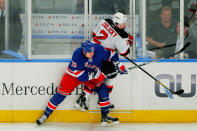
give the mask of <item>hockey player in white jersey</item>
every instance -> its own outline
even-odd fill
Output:
[[[98,26],[94,29],[93,34],[93,38],[90,40],[93,42],[101,45],[106,49],[111,51],[113,55],[111,57],[115,56],[118,57],[118,53],[122,56],[126,56],[128,55],[130,51],[130,47],[133,43],[133,37],[128,33],[125,31],[126,23],[126,17],[123,13],[119,12],[118,12],[113,15],[112,19],[104,19],[99,22]],[[103,62],[102,71],[105,75],[106,75],[110,74],[114,72],[118,72],[121,74],[127,74],[127,70],[125,66],[121,63],[118,61],[114,62]],[[75,107],[80,110],[84,112],[89,109],[88,108],[88,102],[90,94],[94,91],[90,90],[85,84],[84,90],[82,94],[79,98],[74,106]],[[108,87],[110,94],[113,88],[113,78],[115,78],[117,74],[116,74],[109,76],[106,82],[105,83]],[[115,105],[111,104],[110,103],[110,108],[113,109]]]
[[[126,17],[123,13],[117,12],[119,13],[114,14],[112,18],[113,19],[107,19],[101,20],[97,27],[94,29],[93,34],[92,42],[94,42],[98,44],[100,44],[105,48],[113,51],[116,50],[117,50],[120,55],[125,56],[129,53],[130,49],[131,48],[129,48],[132,43],[133,39],[134,38],[125,31],[126,23]]]

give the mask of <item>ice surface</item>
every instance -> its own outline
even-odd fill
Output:
[[[50,123],[48,122],[40,126],[38,126],[34,123],[0,123],[0,130],[3,131],[197,131],[197,122],[191,123],[120,123],[119,125],[107,127],[101,127],[98,122],[97,124],[90,123]]]

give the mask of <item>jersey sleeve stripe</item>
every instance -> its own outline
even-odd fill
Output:
[[[69,66],[66,71],[66,73],[67,73],[72,76],[74,77],[78,77],[82,75],[85,71],[84,70],[80,71],[79,70],[71,71],[69,68]]]
[[[127,56],[130,52],[130,50],[129,47],[125,53],[120,53],[121,56]]]
[[[115,52],[114,49],[109,48],[105,48],[106,50],[110,50],[111,52]]]

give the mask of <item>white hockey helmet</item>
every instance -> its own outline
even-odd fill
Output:
[[[118,12],[116,13],[112,16],[112,20],[114,24],[121,24],[119,25],[126,23],[126,16],[122,13]]]

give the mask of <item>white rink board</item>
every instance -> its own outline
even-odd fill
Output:
[[[190,96],[182,97],[175,95],[173,95],[174,99],[170,99],[169,97],[160,97],[156,96],[155,91],[155,81],[143,72],[137,68],[131,72],[133,74],[131,79],[133,84],[132,85],[132,109],[139,110],[196,110],[197,108],[197,104],[196,85],[195,85],[194,90],[195,88],[194,95]],[[155,77],[161,74],[163,75],[164,74],[170,76],[175,79],[174,80],[174,84],[175,90],[177,87],[177,80],[176,76],[181,74],[182,78],[181,85],[182,85],[182,89],[184,89],[185,93],[190,93],[191,91],[191,76],[193,73],[194,77],[197,73],[197,69],[195,68],[197,65],[196,63],[154,63],[144,66],[143,68]],[[169,89],[170,87],[168,78],[164,79],[160,81],[167,86]],[[164,91],[161,87],[161,93],[164,93]],[[196,78],[194,82],[195,83],[196,83]]]
[[[48,101],[52,96],[52,86],[54,91],[59,84],[59,83],[68,63],[38,63],[34,62],[32,63],[1,63],[0,66],[1,71],[0,78],[0,91],[1,99],[0,104],[3,106],[0,106],[0,110],[44,110]],[[121,91],[119,87],[123,88],[119,83],[115,82],[116,84],[111,99],[112,102],[115,103],[117,109],[124,110],[131,110],[131,88],[127,88],[127,86],[131,87],[130,79],[129,74],[123,78],[122,76],[118,77],[116,81],[119,81],[120,78],[124,84],[124,89],[128,89]],[[67,97],[67,99],[56,109],[63,110],[69,110],[76,109],[73,106],[79,96],[80,95],[76,95],[76,91],[73,91],[72,95]],[[90,103],[90,109],[96,109],[96,104],[98,99],[96,95],[92,95]],[[127,101],[127,103],[123,103],[122,101]],[[49,94],[46,94],[48,90]]]
[[[196,63],[155,63],[144,66],[145,71],[146,70],[155,77],[161,74],[166,74],[174,79],[175,90],[177,88],[176,83],[177,85],[177,74],[182,77],[182,86],[185,91],[186,95],[185,97],[175,96],[174,94],[174,100],[167,97],[158,97],[155,92],[155,82],[148,76],[143,72],[138,69],[129,70],[129,74],[125,76],[119,75],[115,80],[114,85],[114,89],[111,95],[111,101],[115,104],[116,110],[197,110],[196,85],[196,79],[193,80],[193,89],[195,89],[192,96],[187,96],[191,91],[191,75],[195,76],[197,74],[197,70],[195,68],[197,65]],[[0,63],[0,70],[1,71],[0,78],[0,92],[1,98],[0,105],[0,110],[41,110],[45,109],[46,104],[52,95],[46,94],[46,90],[51,93],[51,87],[57,87],[65,70],[67,63],[59,62],[60,63],[50,62],[45,63],[43,62],[31,62],[25,63]],[[58,110],[70,110],[74,109],[73,105],[79,95],[75,95],[75,90],[72,95],[67,98],[58,108]],[[95,95],[91,97],[90,106],[92,110],[96,109],[97,98]],[[162,79],[162,81],[165,85],[169,87],[169,81],[167,78],[166,80]],[[124,63],[128,68],[132,65],[129,63]],[[13,82],[13,90],[11,85]],[[163,90],[160,91],[163,93]]]

